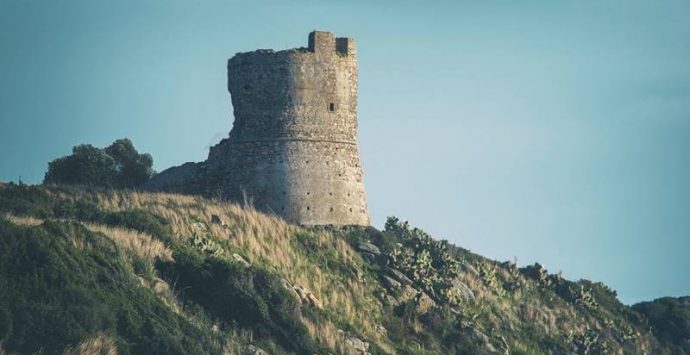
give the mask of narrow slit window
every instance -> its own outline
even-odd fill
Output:
[[[329,103],[329,111],[334,112],[335,110],[335,104],[333,103]]]

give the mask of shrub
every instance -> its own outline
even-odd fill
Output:
[[[167,277],[174,280],[179,290],[184,290],[183,297],[200,305],[215,318],[221,319],[227,324],[236,324],[253,330],[256,339],[275,339],[280,346],[288,351],[303,354],[315,353],[316,349],[313,341],[309,336],[307,328],[300,320],[300,310],[298,302],[283,286],[280,278],[265,270],[253,267],[249,268],[217,258],[206,258],[188,253],[174,255],[177,262],[165,264],[163,270]]]
[[[129,272],[120,248],[100,234],[91,232],[78,223],[49,221],[38,227],[17,226],[0,218],[0,307],[0,340],[7,351],[23,353],[60,353],[68,346],[73,346],[100,333],[117,334],[118,353],[174,354],[197,353],[217,353],[208,336],[162,303]]]
[[[385,225],[385,232],[394,235],[401,243],[403,247],[393,250],[388,256],[390,265],[404,273],[431,296],[438,300],[452,303],[457,301],[453,296],[451,291],[454,285],[454,280],[459,274],[458,262],[448,252],[448,244],[435,240],[429,235],[420,229],[410,227],[408,222],[402,222],[394,217],[389,217]]]

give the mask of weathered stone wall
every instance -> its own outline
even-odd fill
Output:
[[[250,200],[259,209],[273,212],[292,222],[307,225],[345,225],[350,224],[369,225],[369,220],[361,168],[357,148],[357,70],[355,42],[348,38],[336,38],[329,32],[312,32],[309,36],[309,47],[283,51],[261,50],[236,55],[228,61],[228,88],[231,94],[235,119],[230,136],[211,148],[207,162],[186,169],[203,178],[179,178],[181,169],[162,176],[156,186],[167,185],[180,189],[199,190],[198,179],[203,180],[203,193],[239,201]]]

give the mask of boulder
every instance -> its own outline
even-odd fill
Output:
[[[373,254],[368,252],[362,252],[362,256],[367,259],[373,262],[374,261],[376,260],[376,255]]]
[[[291,291],[296,295],[298,300],[302,304],[306,304],[319,309],[323,309],[323,305],[321,301],[312,293],[304,287],[300,285],[291,285],[287,280],[283,280],[283,283],[286,288]]]
[[[352,336],[347,336],[345,340],[345,344],[350,348],[357,354],[369,354],[368,351],[370,344],[356,337]]]
[[[244,258],[240,255],[236,253],[233,253],[232,256],[234,260],[242,264],[247,267],[249,267],[251,264]]]
[[[359,243],[358,248],[360,251],[370,253],[377,256],[381,254],[381,252],[379,248],[375,245],[371,243],[367,242],[361,242],[363,243]]]
[[[480,275],[476,268],[471,265],[472,264],[467,263],[462,265],[464,266],[463,267],[464,271],[469,273],[476,277],[480,277]]]
[[[484,347],[485,351],[489,353],[498,353],[497,349],[492,345],[488,336],[475,328],[470,326],[466,329],[465,333],[477,344]]]
[[[218,224],[222,226],[224,226],[226,225],[224,221],[220,218],[220,216],[213,214],[211,217],[211,223],[214,224]]]
[[[476,299],[474,292],[463,282],[457,278],[452,281],[452,287],[454,294],[458,296],[463,301],[471,303],[474,303]]]
[[[425,293],[420,291],[416,298],[416,305],[415,310],[416,314],[421,315],[426,314],[429,310],[435,306],[435,303],[432,298]]]
[[[383,300],[385,303],[386,304],[394,307],[399,305],[401,303],[396,298],[390,295],[386,295],[384,299]]]
[[[318,309],[323,309],[323,305],[321,301],[312,293],[307,293],[306,297],[307,297],[308,300],[310,305]]]
[[[408,278],[408,277],[398,270],[393,268],[386,268],[386,272],[392,277],[399,282],[404,285],[412,285],[412,280]]]
[[[266,351],[256,346],[252,345],[248,345],[247,348],[246,354],[249,355],[269,355]]]
[[[397,298],[398,303],[405,303],[415,298],[419,292],[419,291],[408,285],[404,285],[401,289]]]
[[[401,287],[402,286],[401,283],[390,277],[386,275],[383,275],[382,278],[383,282],[387,289],[397,289]]]

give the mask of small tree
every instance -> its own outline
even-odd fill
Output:
[[[125,138],[117,140],[108,147],[105,148],[105,152],[115,160],[118,172],[115,181],[116,187],[127,188],[134,188],[142,185],[152,177],[153,173],[152,166],[153,160],[150,154],[145,153],[139,154],[130,140]]]
[[[88,144],[75,146],[71,155],[55,159],[48,164],[48,170],[44,179],[44,183],[85,185],[92,186],[127,188],[135,188],[144,184],[154,173],[152,169],[153,159],[149,154],[139,154],[129,139],[120,139],[104,149],[98,148]]]

